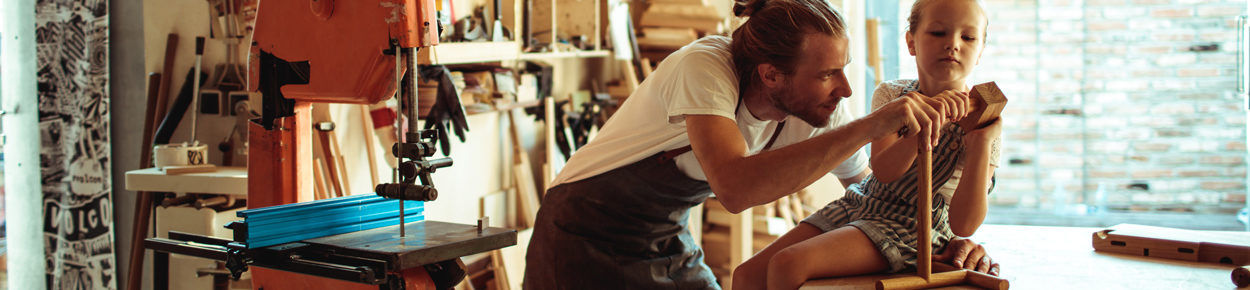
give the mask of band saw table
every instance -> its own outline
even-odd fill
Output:
[[[254,265],[253,270],[264,271],[278,270],[331,279],[308,282],[324,288],[337,283],[350,282],[331,288],[372,286],[364,289],[405,289],[403,279],[391,273],[412,269],[425,269],[432,276],[457,267],[447,263],[463,256],[498,249],[516,244],[516,231],[512,229],[473,226],[437,221],[418,221],[405,224],[406,236],[400,239],[398,225],[305,240],[244,251],[230,246],[233,240],[171,231],[168,238],[152,238],[147,240],[147,247],[155,251],[154,261],[157,279],[153,289],[168,289],[168,280],[161,281],[160,277],[167,277],[167,268],[161,266],[168,261],[170,253],[192,256],[226,262],[231,267]],[[267,282],[258,275],[253,275],[254,289]]]

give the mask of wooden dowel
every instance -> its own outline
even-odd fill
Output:
[[[880,280],[876,284],[876,289],[881,290],[909,290],[928,289],[956,285],[964,283],[967,271],[955,271],[951,272],[946,272],[932,273],[928,279],[926,279],[916,276],[911,276]]]
[[[1232,280],[1235,285],[1240,288],[1250,286],[1250,266],[1241,266],[1233,269],[1232,274]]]
[[[161,206],[163,207],[178,206],[186,204],[196,200],[196,196],[192,194],[188,194],[172,198],[167,198],[161,201]]]
[[[979,272],[967,270],[963,270],[966,274],[964,284],[972,285],[987,289],[1000,290],[1007,290],[1009,287],[1009,282],[1006,280],[999,277],[993,276]]]
[[[926,136],[918,136],[918,152],[917,156],[918,168],[916,211],[917,253],[917,275],[924,280],[929,280],[932,272],[932,234],[931,230],[932,218],[932,152],[925,149],[930,141]]]
[[[219,205],[227,203],[229,200],[229,198],[225,196],[216,196],[211,198],[196,200],[192,205],[197,209],[202,209],[206,207],[210,207]]]

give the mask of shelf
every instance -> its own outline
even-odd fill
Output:
[[[610,55],[610,51],[602,50],[552,52],[530,53],[519,53],[520,49],[517,43],[513,41],[505,42],[474,42],[452,43],[442,43],[436,46],[423,49],[418,52],[420,64],[457,64],[491,62],[515,60],[534,60],[564,58],[587,58],[606,57]]]
[[[577,50],[579,51],[557,52],[529,53],[524,53],[520,54],[520,60],[527,60],[552,59],[555,58],[589,58],[606,57],[610,55],[610,51],[606,50],[591,50],[585,51]]]
[[[525,108],[537,106],[541,104],[542,100],[540,98],[535,100],[526,101],[520,102],[515,102],[504,104],[499,104],[488,110],[478,111],[468,111],[468,108],[466,108],[466,115],[473,115],[487,113],[492,112],[509,111],[513,109],[520,108]]]
[[[127,171],[125,177],[126,190],[155,192],[200,193],[230,194],[247,196],[247,167],[217,167],[217,171],[204,173],[193,173],[177,175],[167,175],[158,168],[149,168]]]
[[[504,42],[472,42],[450,43],[441,43],[435,46],[423,49],[418,52],[419,62],[422,64],[455,64],[489,62],[495,62],[505,60],[514,60],[518,58],[520,48],[517,42],[511,41]]]

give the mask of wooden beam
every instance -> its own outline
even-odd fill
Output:
[[[872,67],[874,71],[874,86],[878,85],[884,80],[883,60],[881,54],[881,47],[879,37],[879,26],[880,20],[877,18],[870,18],[865,20],[865,34],[867,45],[867,51],[868,65]]]

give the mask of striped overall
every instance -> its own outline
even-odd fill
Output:
[[[915,162],[902,177],[891,183],[882,183],[872,174],[860,182],[848,187],[844,196],[802,220],[826,232],[848,225],[860,229],[876,246],[888,262],[891,273],[914,269],[916,260],[917,237],[915,231],[916,201],[918,170]],[[938,193],[956,172],[958,162],[965,156],[962,128],[952,122],[942,127],[939,143],[933,150],[933,174],[931,188],[934,194],[932,207],[933,254],[938,254],[954,236],[949,226],[948,208],[949,204],[948,196]],[[917,89],[915,84],[903,91],[901,96]]]

